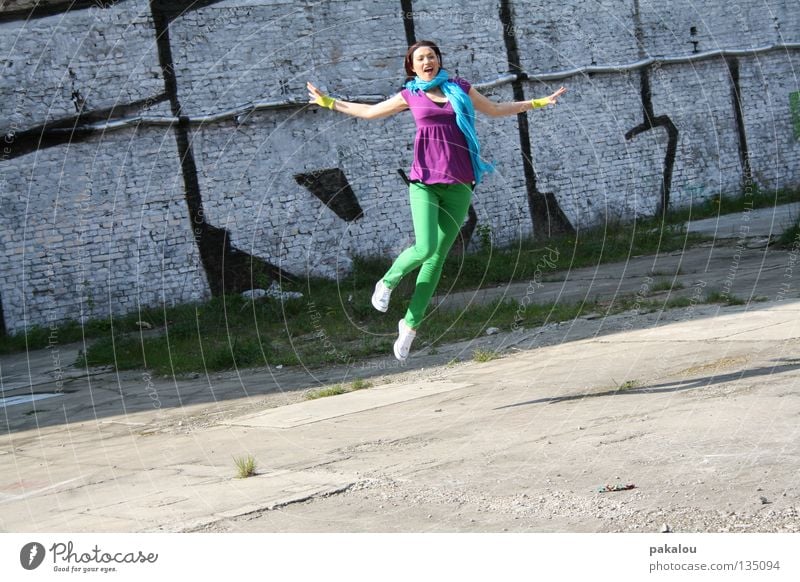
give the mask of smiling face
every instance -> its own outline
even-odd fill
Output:
[[[439,60],[433,48],[424,46],[416,49],[413,54],[411,63],[415,74],[424,81],[431,81],[438,74],[440,67]]]

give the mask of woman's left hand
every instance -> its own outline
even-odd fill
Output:
[[[548,101],[548,104],[553,104],[554,106],[557,102],[557,99],[564,94],[567,90],[566,88],[562,86],[556,92],[551,95],[547,97]]]

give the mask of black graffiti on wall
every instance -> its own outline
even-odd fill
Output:
[[[10,159],[28,154],[36,151],[58,146],[69,143],[80,143],[96,135],[98,131],[92,128],[93,123],[107,122],[111,120],[124,118],[137,113],[141,110],[168,100],[168,96],[163,93],[155,96],[125,104],[116,104],[112,107],[89,110],[86,101],[82,101],[77,115],[54,120],[19,131],[10,131],[4,138],[5,154],[3,159]]]
[[[180,17],[192,11],[201,9],[218,3],[224,0],[151,0],[151,9],[166,17],[170,21]]]
[[[724,60],[729,73],[729,77],[731,85],[732,103],[736,128],[738,151],[742,172],[744,193],[748,195],[752,195],[752,189],[754,184],[753,179],[744,118],[741,95],[739,62],[737,58],[733,57],[727,57]]]
[[[307,189],[327,207],[343,220],[349,222],[357,220],[363,216],[363,211],[343,171],[338,168],[332,168],[294,175],[296,182]]]
[[[271,279],[295,280],[293,275],[270,263],[234,247],[231,243],[229,232],[225,229],[214,226],[206,220],[196,164],[189,136],[189,120],[183,113],[178,93],[177,81],[170,42],[169,32],[170,14],[158,9],[160,2],[151,0],[152,16],[154,22],[159,61],[162,69],[166,93],[169,97],[172,113],[179,120],[173,127],[184,183],[185,197],[194,235],[210,289],[213,295],[249,290],[264,274]]]
[[[90,125],[97,122],[109,122],[126,118],[169,99],[166,92],[128,103],[116,103],[111,107],[93,109],[84,96],[75,72],[70,67],[68,71],[72,84],[71,98],[76,110],[76,115],[46,121],[45,123],[27,128],[21,131],[13,131],[4,136],[5,154],[3,159],[10,159],[40,150],[69,143],[79,143],[92,137],[97,133]],[[0,4],[0,22],[8,22],[21,20],[26,22],[68,12],[77,12],[89,10],[103,10],[115,7],[127,0],[12,0]],[[194,10],[218,3],[223,0],[151,0],[151,4],[170,20]]]
[[[250,289],[261,274],[273,279],[295,280],[292,274],[278,267],[233,247],[227,230],[213,226],[205,218],[196,165],[189,138],[189,119],[182,114],[169,38],[169,22],[188,12],[217,3],[222,0],[151,0],[150,7],[154,23],[159,60],[163,75],[165,91],[158,95],[130,103],[115,105],[109,108],[92,109],[75,82],[75,74],[70,70],[73,86],[72,97],[76,110],[75,116],[45,122],[41,125],[10,133],[4,137],[4,161],[39,150],[87,140],[97,134],[91,123],[125,118],[158,103],[169,101],[173,115],[179,120],[173,126],[185,187],[185,197],[194,235],[212,294],[216,295]],[[122,0],[108,1],[93,0],[84,2],[40,2],[31,7],[24,2],[15,3],[16,10],[6,8],[0,15],[0,20],[36,19],[74,10],[105,8],[115,5]]]
[[[655,115],[653,110],[649,71],[648,67],[640,71],[640,85],[643,108],[644,122],[625,133],[625,139],[630,140],[642,133],[657,128],[663,128],[667,131],[668,141],[663,167],[663,171],[659,197],[655,213],[656,217],[665,215],[669,207],[672,178],[679,136],[678,129],[667,115]]]
[[[0,4],[0,22],[25,21],[43,18],[71,11],[77,11],[91,9],[106,9],[127,0],[11,0]]]
[[[667,131],[668,141],[663,167],[662,182],[660,186],[660,192],[655,214],[657,216],[664,216],[669,208],[673,172],[679,136],[677,128],[667,115],[656,116],[653,109],[650,79],[650,66],[640,70],[640,82],[641,100],[643,108],[643,122],[625,133],[625,139],[629,141],[639,134],[661,127]],[[634,0],[634,9],[635,37],[640,57],[644,57],[646,53],[644,45],[644,39],[639,0]]]
[[[108,9],[123,3],[128,0],[7,0],[0,4],[0,22],[28,21],[65,13],[97,9]],[[223,0],[154,0],[155,8],[163,13],[169,14],[172,19],[191,11],[196,10],[221,2]]]
[[[416,42],[415,25],[413,14],[413,0],[401,0],[401,13],[406,37],[407,45],[410,46]]]
[[[522,112],[517,117],[520,146],[530,215],[532,220],[534,238],[548,238],[557,235],[575,232],[574,228],[564,213],[555,195],[550,192],[541,192],[538,187],[535,169],[533,165],[528,115]],[[499,15],[503,30],[503,37],[509,65],[509,72],[516,74],[518,78],[511,84],[515,102],[526,100],[522,83],[526,77],[522,68],[515,30],[513,9],[510,0],[500,0]]]

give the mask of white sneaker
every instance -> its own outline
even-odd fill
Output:
[[[394,345],[394,356],[400,361],[405,361],[408,357],[411,345],[416,335],[416,332],[408,326],[404,319],[401,319],[398,324],[399,336]]]
[[[375,290],[372,296],[371,302],[375,309],[381,312],[387,312],[389,305],[390,298],[392,290],[385,285],[381,279],[376,283]]]

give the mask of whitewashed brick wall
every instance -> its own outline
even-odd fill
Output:
[[[201,300],[211,296],[186,207],[183,179],[172,128],[142,125],[0,161],[0,296],[7,330],[18,332],[29,326],[129,312],[140,306]],[[396,170],[411,164],[414,125],[409,113],[378,121],[359,120],[316,108],[258,111],[239,124],[231,120],[192,127],[191,137],[206,221],[229,231],[234,246],[294,273],[332,277],[348,268],[353,255],[395,255],[414,240],[406,190]],[[305,99],[306,79],[338,94],[394,94],[403,82],[402,58],[407,47],[400,0],[306,2],[294,0],[226,0],[174,18],[169,31],[179,99],[185,116],[195,117],[262,100]],[[127,0],[107,9],[79,10],[45,18],[0,24],[0,133],[18,132],[75,115],[73,91],[79,91],[90,111],[152,98],[165,92],[148,1]],[[558,107],[529,113],[532,150],[540,192],[553,192],[573,226],[583,228],[606,220],[651,215],[657,206],[667,144],[666,130],[659,127],[626,140],[625,133],[643,122],[639,72],[579,75],[555,83],[526,82],[529,97],[547,95],[563,83],[570,90]],[[659,66],[650,73],[654,114],[669,116],[680,132],[672,184],[671,206],[683,206],[741,189],[742,175],[728,69],[721,58],[699,62]],[[513,1],[513,29],[523,69],[532,75],[593,65],[629,64],[641,59],[635,36],[634,0]],[[722,48],[742,49],[800,40],[800,15],[795,0],[672,1],[640,0],[640,19],[646,56],[679,56]],[[800,187],[800,145],[792,130],[789,94],[798,90],[798,51],[738,57],[745,123],[754,178],[761,189]],[[493,80],[509,70],[498,1],[470,0],[460,3],[414,1],[415,37],[439,41],[447,68],[474,83]],[[532,234],[516,118],[478,119],[484,154],[499,170],[477,189],[474,201],[480,224],[490,225],[496,244]],[[362,219],[346,223],[294,180],[295,174],[331,167],[342,168],[365,213]],[[494,100],[511,100],[510,84],[486,92]],[[142,108],[143,115],[170,115],[168,103]]]

